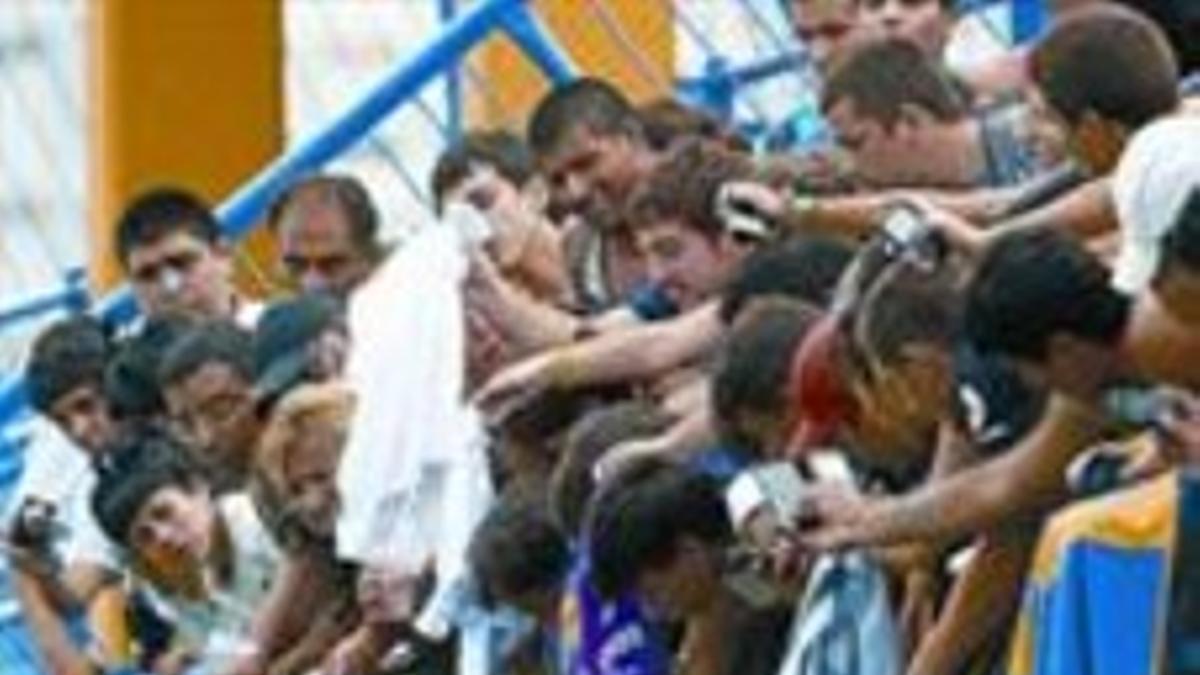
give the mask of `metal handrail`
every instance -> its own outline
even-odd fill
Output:
[[[237,190],[218,207],[216,213],[228,238],[237,239],[247,234],[262,217],[278,194],[298,178],[316,171],[364,139],[373,128],[414,96],[426,85],[441,76],[473,47],[499,29],[553,82],[559,84],[574,79],[577,71],[572,61],[528,6],[528,0],[481,0],[463,11],[446,24],[425,49],[398,64],[325,126],[270,163]],[[128,287],[120,287],[99,302],[96,310],[102,320],[114,324],[128,323],[136,317],[138,310]],[[0,426],[17,417],[25,406],[24,385],[19,377],[0,385]]]

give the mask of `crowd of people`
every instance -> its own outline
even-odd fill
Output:
[[[33,343],[25,370],[29,400],[40,419],[6,529],[12,584],[46,672],[62,675],[125,673],[243,675],[417,673],[585,675],[1070,674],[1200,673],[1200,115],[1190,99],[1200,67],[1200,3],[1099,0],[1052,1],[1047,31],[1033,44],[962,65],[947,63],[956,5],[948,0],[790,0],[785,7],[818,72],[822,143],[756,155],[733,128],[671,99],[638,106],[609,82],[586,77],[548,92],[523,131],[472,130],[442,154],[429,180],[437,216],[399,245],[382,242],[378,200],[351,174],[304,175],[277,197],[267,216],[287,292],[262,305],[233,285],[230,248],[209,205],[182,186],[154,188],[132,199],[116,224],[113,246],[141,310],[135,325],[115,328],[83,315],[52,324]]]

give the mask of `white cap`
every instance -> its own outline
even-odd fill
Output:
[[[1124,151],[1114,175],[1112,190],[1121,232],[1121,247],[1113,270],[1112,283],[1115,288],[1133,295],[1146,288],[1152,280],[1160,263],[1162,240],[1175,224],[1189,196],[1200,184],[1200,115],[1177,115],[1153,123],[1137,133]]]

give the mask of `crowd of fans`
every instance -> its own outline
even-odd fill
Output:
[[[38,336],[27,362],[28,397],[41,419],[6,534],[14,588],[47,672],[254,675],[412,673],[595,675],[1097,673],[1200,673],[1200,115],[1190,109],[1188,75],[1200,67],[1198,2],[1052,2],[1049,29],[1033,44],[963,68],[943,61],[957,17],[949,0],[792,0],[786,7],[820,74],[820,116],[829,144],[755,156],[731,128],[671,100],[638,107],[608,82],[586,78],[550,91],[531,114],[525,134],[474,130],[442,155],[430,179],[438,217],[397,247],[382,243],[374,196],[353,175],[304,176],[279,196],[267,216],[290,293],[265,306],[242,296],[232,282],[230,249],[209,206],[182,187],[151,189],[126,205],[113,244],[142,314],[121,331],[84,316],[60,321]]]

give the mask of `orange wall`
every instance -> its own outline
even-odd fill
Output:
[[[99,0],[89,3],[91,139],[90,275],[96,289],[107,289],[120,279],[120,269],[112,254],[112,228],[126,200],[149,186],[171,183],[189,187],[216,203],[282,150],[283,138],[282,18],[280,0]],[[259,262],[239,265],[244,280],[247,266],[269,271],[270,243],[264,235],[256,235],[242,250]]]

